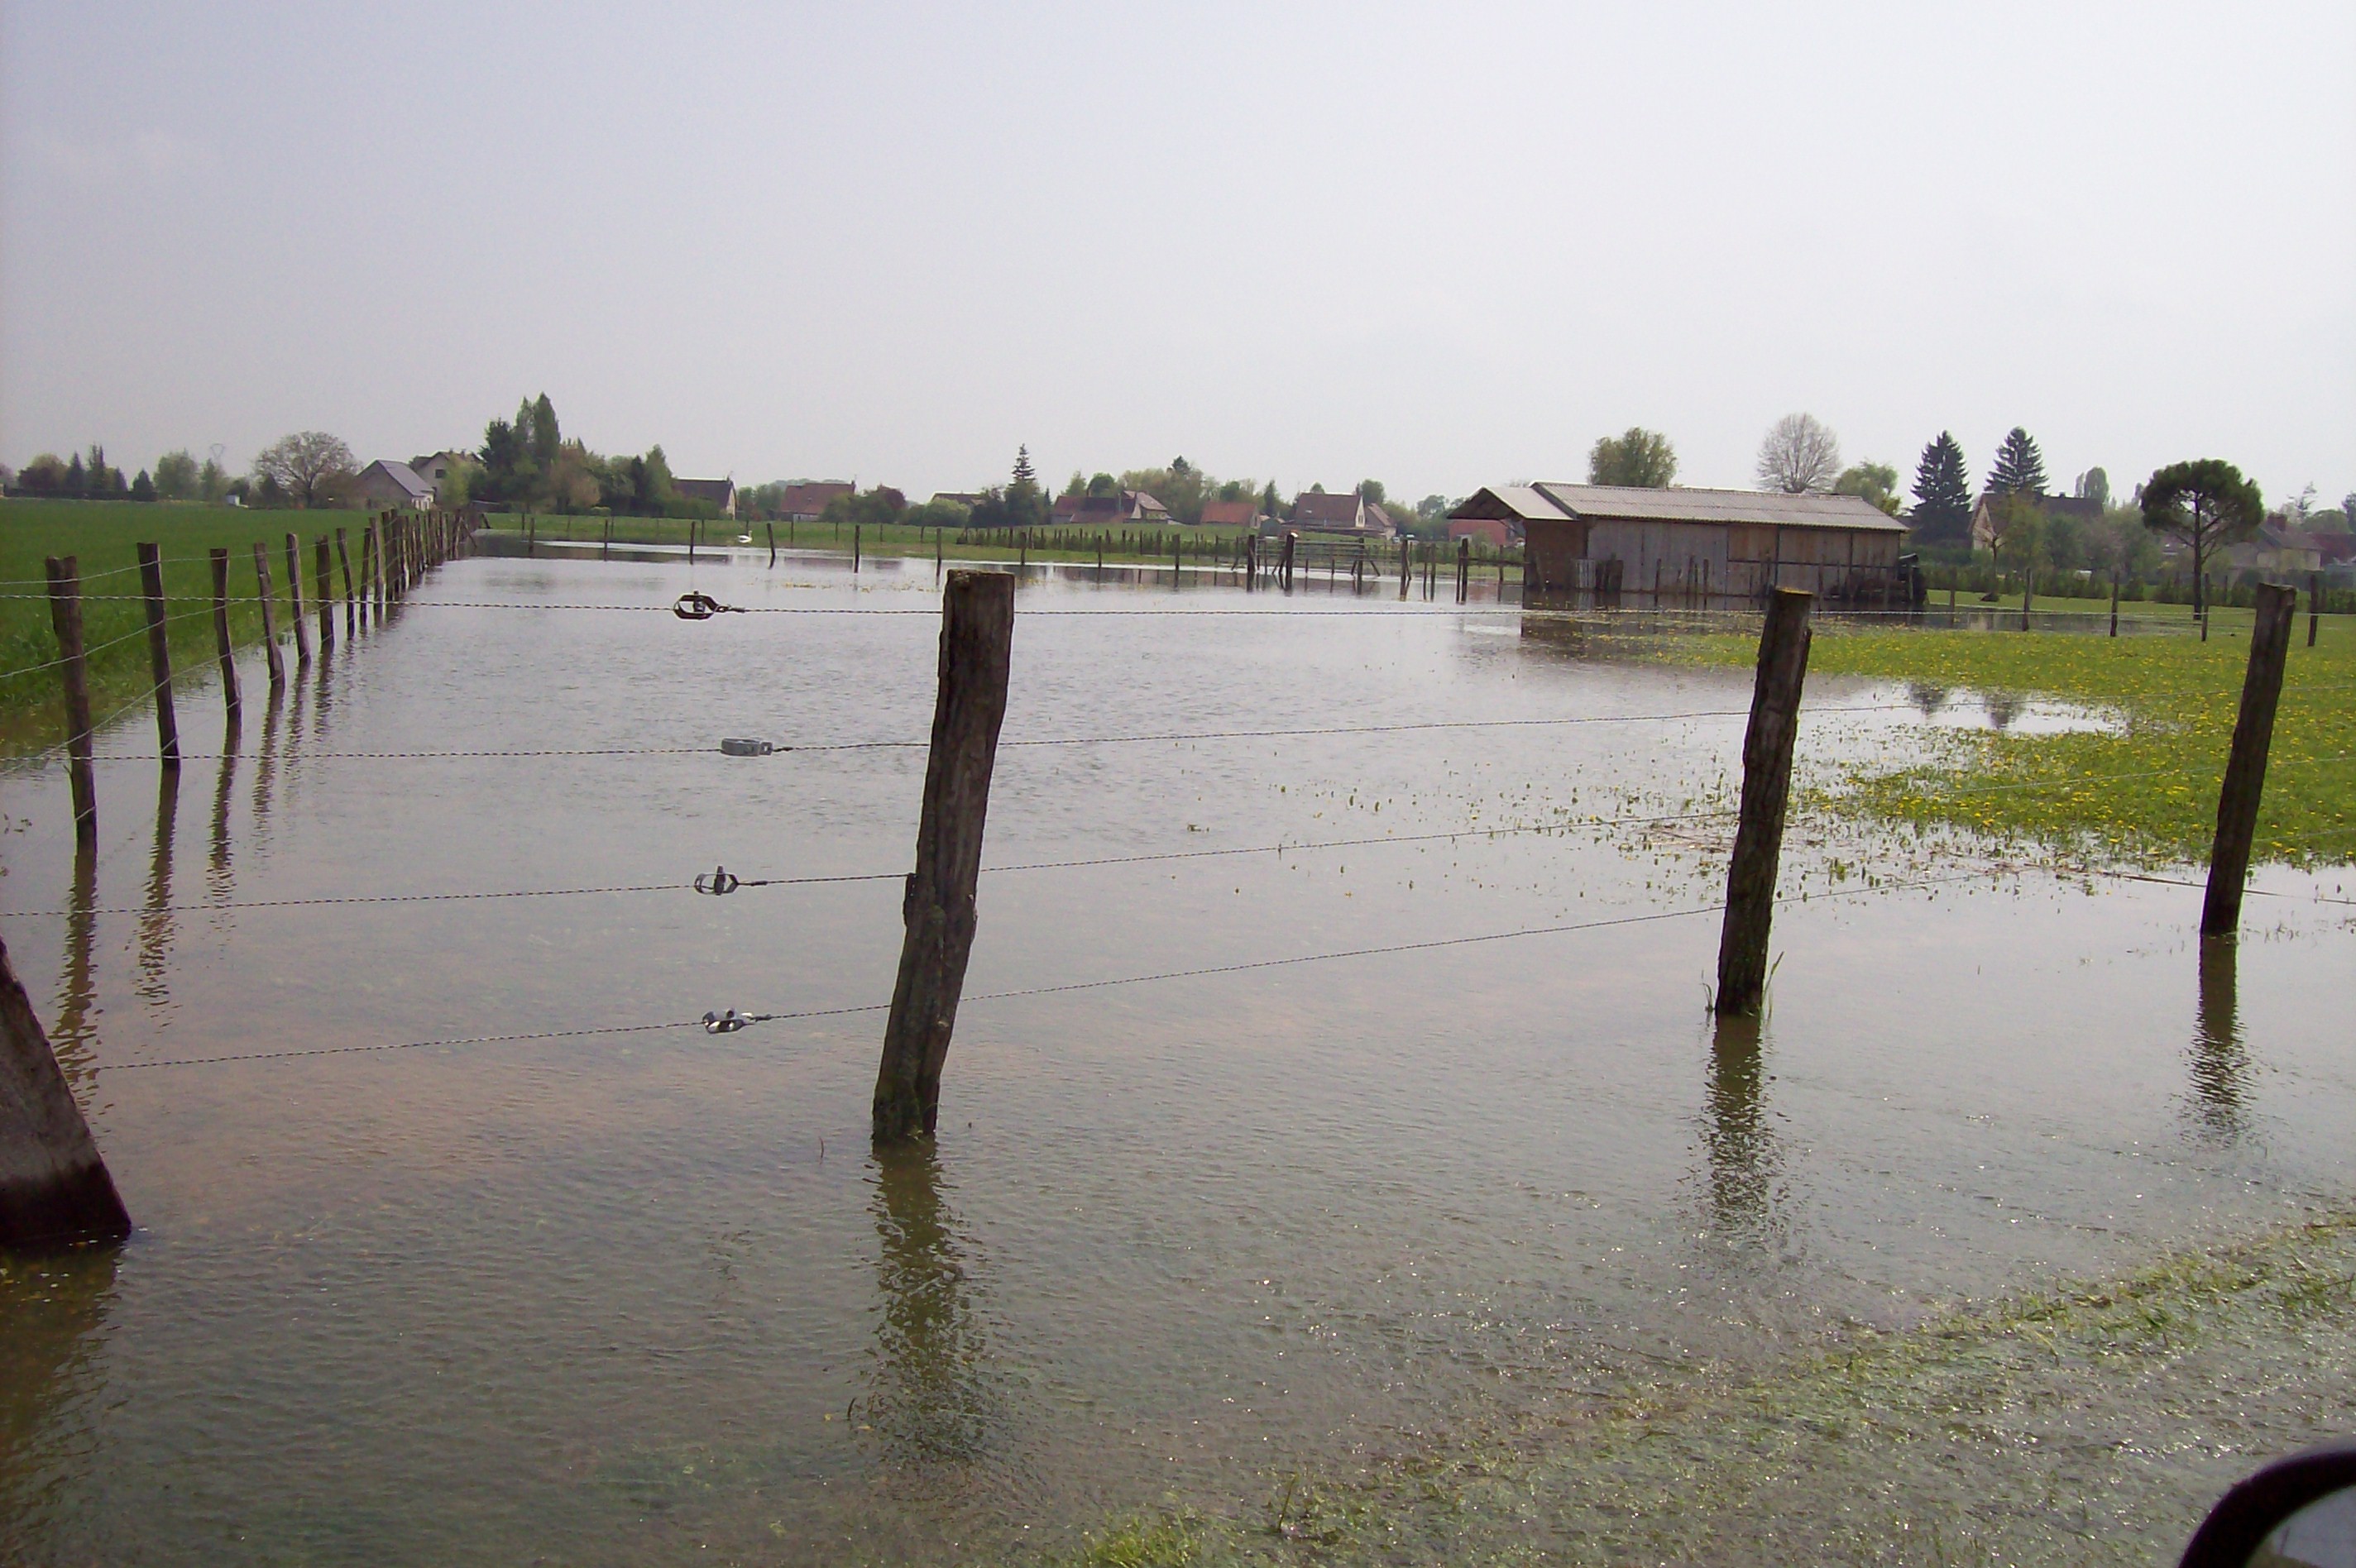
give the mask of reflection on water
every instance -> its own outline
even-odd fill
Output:
[[[180,770],[160,769],[153,846],[144,909],[137,925],[138,947],[136,994],[150,1004],[168,1000],[167,962],[173,940],[172,901],[173,859]]]
[[[241,731],[232,710],[220,750],[219,764],[210,827],[207,885],[209,898],[215,902],[227,902],[235,891],[231,871],[230,802]]]
[[[26,1533],[16,1538],[20,1546],[61,1506],[60,1496],[91,1443],[82,1408],[102,1384],[93,1359],[103,1342],[121,1249],[108,1244],[27,1258],[0,1256],[0,1517]]]
[[[873,1211],[878,1240],[878,1305],[873,1369],[860,1410],[891,1463],[911,1471],[969,1465],[991,1457],[993,1433],[1002,1421],[1002,1397],[991,1382],[975,1279],[976,1249],[954,1212],[934,1148],[926,1145],[874,1153]]]
[[[1907,699],[1926,719],[1934,718],[1946,707],[1951,699],[1951,691],[1946,686],[1930,682],[1915,681],[1907,683]]]
[[[1776,1228],[1775,1187],[1779,1163],[1775,1139],[1763,1105],[1763,1043],[1762,1020],[1757,1017],[1719,1014],[1714,1033],[1703,1138],[1708,1163],[1711,1231],[1725,1236],[1754,1239]]]
[[[267,851],[271,839],[271,806],[277,765],[284,694],[282,688],[272,687],[260,743],[252,807],[255,826],[255,848],[258,855]]]
[[[69,1083],[80,1093],[94,1072],[95,953],[97,854],[94,846],[83,844],[75,854],[68,907],[65,960],[60,971],[56,1021],[50,1031],[51,1046]]]
[[[2008,731],[2024,709],[2022,699],[2014,693],[1996,692],[1988,695],[1984,700],[1990,727],[1999,732]]]
[[[2197,1020],[2190,1052],[2190,1072],[2195,1101],[2194,1113],[2202,1128],[2212,1136],[2231,1140],[2245,1132],[2251,1069],[2238,1017],[2238,944],[2233,936],[2203,937],[2199,943],[2199,998]]]

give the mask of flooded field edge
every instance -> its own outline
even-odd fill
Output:
[[[1356,1469],[1270,1475],[1266,1494],[1215,1513],[1176,1502],[1097,1526],[1073,1552],[1025,1560],[1096,1568],[1212,1568],[1215,1564],[1491,1562],[2148,1563],[2170,1561],[2212,1500],[2265,1457],[2346,1434],[2356,1408],[2356,1207],[2339,1206],[2231,1242],[2178,1254],[2111,1282],[2070,1281],[1890,1333],[1847,1323],[1755,1375],[1700,1364],[1610,1387],[1565,1389],[1581,1409],[1515,1430],[1465,1434],[1366,1456]]]

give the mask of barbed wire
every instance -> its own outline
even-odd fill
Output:
[[[1721,901],[1700,906],[1604,917],[1593,920],[1266,959],[1258,959],[1086,981],[1065,982],[962,997],[959,1007],[1310,965],[1646,924],[1724,912]],[[701,1019],[377,1044],[302,1048],[212,1056],[98,1064],[98,1072],[214,1065],[337,1055],[362,1054],[702,1029],[709,1033],[737,1032],[712,1027],[716,1015],[709,1012]],[[1772,902],[1782,905],[1919,890],[2007,874],[2013,868],[2002,867],[1946,877],[1779,896]],[[738,1016],[737,1024],[799,1021],[889,1011],[890,1002]]]
[[[109,648],[148,635],[151,628],[144,624],[138,628],[94,645],[87,645],[82,652],[85,660]],[[43,663],[0,672],[0,681],[60,667],[70,661],[60,656]],[[166,616],[167,625],[182,621],[209,615],[212,612],[209,607]]]

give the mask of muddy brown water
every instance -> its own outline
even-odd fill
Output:
[[[2349,874],[2263,873],[2238,955],[2200,951],[2197,891],[2011,869],[1979,845],[1798,823],[1782,909],[1765,1027],[1714,1032],[1705,1008],[1717,927],[1710,914],[968,1004],[950,1060],[937,1147],[879,1162],[863,1136],[882,1016],[148,1068],[146,1062],[862,1006],[887,998],[898,948],[896,885],[888,879],[692,894],[690,877],[893,874],[908,864],[925,759],[920,747],[719,755],[724,734],[802,745],[918,739],[928,730],[936,626],[930,561],[838,568],[748,554],[717,563],[484,559],[457,564],[267,709],[256,662],[235,761],[196,758],[161,800],[144,714],[102,736],[100,859],[76,868],[63,778],[38,763],[0,776],[5,933],[141,1230],[120,1253],[8,1264],[0,1284],[0,1529],[21,1561],[425,1563],[947,1560],[1066,1543],[1108,1515],[1166,1499],[1248,1510],[1284,1480],[1532,1413],[1632,1365],[1765,1359],[1849,1319],[1892,1324],[2064,1275],[2101,1274],[2347,1197],[2356,1087],[2344,996],[2356,959]],[[1682,813],[1725,802],[1749,675],[1613,661],[1502,613],[1323,591],[1255,597],[1162,573],[1044,575],[1023,592],[1006,740],[1573,717],[1634,721],[1003,749],[988,838],[993,866]],[[1685,821],[989,875],[969,996],[1705,908],[1719,895],[1724,822]],[[1889,683],[1813,682],[1802,754],[1833,762],[1931,720]],[[753,607],[922,611],[716,618],[535,610],[552,603],[666,603],[691,584]],[[644,884],[668,891],[553,898],[250,907],[268,901]],[[220,751],[218,699],[204,687],[181,699],[187,749]],[[604,749],[610,756],[363,758],[349,753]]]

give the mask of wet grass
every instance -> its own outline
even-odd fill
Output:
[[[288,635],[283,539],[291,530],[302,538],[305,606],[314,586],[311,540],[341,526],[348,534],[355,574],[359,570],[358,535],[366,519],[361,512],[254,511],[223,507],[6,500],[0,507],[0,755],[16,755],[60,743],[66,733],[59,672],[42,667],[59,656],[46,592],[45,557],[74,555],[83,581],[85,641],[93,716],[100,719],[145,700],[153,687],[135,545],[152,541],[162,548],[176,690],[209,679],[216,657],[208,549],[227,547],[231,552],[231,635],[240,646],[260,641],[262,626],[251,548],[257,539],[267,544],[282,635]],[[343,593],[338,567],[335,592]]]
[[[1897,767],[1864,764],[1819,793],[1818,803],[1893,822],[1965,828],[2000,841],[2140,864],[2203,862],[2214,830],[2217,795],[2235,720],[2248,653],[2250,612],[2218,612],[2212,639],[1823,627],[1813,643],[1810,675],[1867,676],[1906,681],[1927,704],[1964,692],[2055,699],[2116,714],[2118,733],[2011,734],[1974,731],[1933,732],[1920,759]],[[2301,865],[2340,863],[2356,857],[2356,620],[2325,616],[2317,647],[2306,647],[2307,616],[2299,615],[2276,728],[2255,848],[2258,859]],[[1708,634],[1670,641],[1659,656],[1698,662],[1748,664],[1755,656],[1754,637]]]
[[[2266,1458],[2347,1431],[2356,1413],[2356,1213],[2296,1222],[2237,1245],[2179,1255],[2115,1283],[2062,1286],[1891,1333],[1845,1327],[1826,1345],[1754,1376],[1674,1373],[1601,1394],[1588,1410],[1513,1434],[1378,1462],[1350,1477],[1282,1480],[1262,1508],[1220,1516],[1171,1506],[1092,1534],[1076,1561],[1092,1568],[1233,1564],[1601,1563],[2158,1563],[2170,1561],[2215,1495]]]

